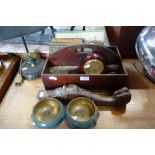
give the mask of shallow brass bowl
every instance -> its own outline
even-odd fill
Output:
[[[72,119],[77,121],[80,122],[84,122],[89,121],[94,114],[95,112],[95,106],[93,102],[93,101],[90,100],[90,99],[83,97],[79,97],[74,99],[68,104],[67,109],[68,113]]]
[[[36,104],[36,106],[34,108],[33,112],[35,120],[37,120],[39,122],[43,123],[47,123],[47,122],[55,120],[59,115],[61,110],[60,102],[56,99],[52,98],[54,99],[48,99],[42,100]]]

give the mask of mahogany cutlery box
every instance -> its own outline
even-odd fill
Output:
[[[117,46],[104,47],[104,46],[92,44],[81,44],[77,45],[74,45],[66,47],[55,52],[56,53],[49,54],[42,72],[42,80],[46,90],[49,90],[54,89],[61,86],[69,84],[76,84],[81,87],[92,91],[114,90],[121,88],[127,85],[128,74],[122,62],[122,59],[119,51],[117,47]],[[98,54],[103,55],[104,59],[106,60],[106,64],[110,65],[119,66],[119,71],[117,72],[113,72],[97,74],[87,74],[79,72],[73,71],[74,72],[63,73],[63,74],[58,72],[54,73],[49,70],[53,67],[72,66],[76,66],[81,67],[81,63],[90,53],[95,51]],[[112,50],[112,54],[111,56],[111,52]]]

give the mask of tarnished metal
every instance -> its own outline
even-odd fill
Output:
[[[37,103],[33,109],[32,114],[32,121],[34,124],[35,125],[39,128],[54,128],[58,126],[56,125],[59,125],[64,118],[65,112],[64,108],[60,101],[54,98],[50,98],[52,99],[48,99],[42,100]]]
[[[71,117],[75,120],[80,121],[78,122],[83,122],[88,121],[95,112],[95,107],[93,103],[91,103],[93,102],[83,97],[79,97],[81,98],[77,98],[71,101],[68,106],[68,109],[67,109],[70,115],[70,117]]]
[[[104,65],[102,61],[98,59],[91,59],[86,62],[85,63],[83,67],[85,74],[101,74],[104,70]]]
[[[93,101],[87,98],[83,97],[79,97],[74,99],[67,105],[66,112],[66,121],[68,125],[72,128],[90,128],[94,127],[96,123],[99,116],[99,113],[96,106],[95,105]]]

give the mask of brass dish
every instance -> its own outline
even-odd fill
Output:
[[[64,107],[63,106],[60,101],[54,98],[50,98],[52,99],[47,99],[39,101],[35,106],[33,109],[32,116],[32,121],[34,124],[35,125],[40,128],[54,128],[63,120],[65,113]]]
[[[77,121],[81,122],[85,122],[91,119],[92,115],[93,116],[95,112],[95,107],[93,101],[91,101],[91,100],[84,97],[78,97],[80,98],[73,99],[69,104],[67,107],[68,112],[71,118]]]
[[[61,109],[60,105],[56,99],[48,99],[40,101],[35,107],[34,110],[34,115],[37,121],[38,120],[40,122],[45,123],[49,121],[53,120],[58,116],[60,112],[60,107]]]

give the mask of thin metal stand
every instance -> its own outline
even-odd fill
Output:
[[[22,37],[21,37],[24,45],[27,53],[29,53],[29,52],[25,39],[23,35]]]

